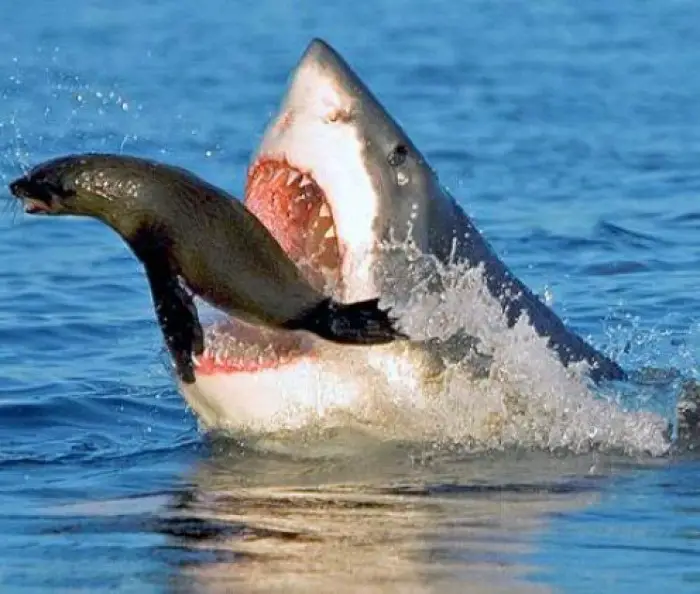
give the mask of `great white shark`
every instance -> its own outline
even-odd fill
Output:
[[[583,361],[593,382],[625,379],[625,370],[564,325],[560,318],[508,269],[451,194],[440,183],[437,176],[411,140],[342,57],[323,40],[312,40],[292,73],[278,112],[273,116],[250,163],[245,192],[245,206],[258,217],[314,284],[343,302],[381,297],[389,290],[386,274],[392,251],[381,248],[386,242],[403,243],[445,265],[459,261],[471,268],[479,267],[490,296],[500,307],[509,327],[524,317],[564,366]],[[396,342],[391,345],[352,347],[334,345],[304,333],[264,330],[226,319],[207,328],[206,351],[196,362],[196,383],[181,386],[186,399],[206,428],[215,429],[248,426],[264,429],[295,426],[305,410],[321,415],[327,410],[358,402],[380,387],[390,392],[395,382],[426,392],[445,371],[445,354],[458,359],[474,351],[474,340]]]

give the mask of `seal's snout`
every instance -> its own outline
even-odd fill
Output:
[[[52,206],[52,201],[51,194],[44,189],[41,184],[38,184],[28,177],[22,177],[12,181],[9,185],[9,190],[15,197],[23,201],[25,212],[29,214],[45,214],[51,212]]]
[[[29,185],[27,178],[24,177],[16,179],[9,184],[9,189],[12,194],[13,195],[18,198],[22,198],[29,197],[28,185]]]

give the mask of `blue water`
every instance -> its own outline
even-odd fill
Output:
[[[700,4],[692,1],[526,2],[380,0],[370,3],[290,3],[268,0],[245,4],[217,0],[178,4],[164,0],[5,2],[0,36],[0,174],[4,183],[44,158],[74,151],[124,151],[180,164],[241,196],[248,159],[281,95],[287,75],[312,36],[323,36],[339,49],[403,125],[508,264],[537,292],[551,291],[554,308],[579,331],[631,368],[648,366],[698,377],[700,248],[700,36]],[[0,219],[0,586],[1,592],[181,592],[276,591],[265,579],[278,576],[309,591],[325,591],[321,574],[351,589],[355,579],[380,591],[496,591],[507,573],[506,591],[700,592],[700,464],[691,457],[660,461],[575,459],[560,455],[420,458],[425,452],[379,455],[347,466],[253,454],[232,444],[213,443],[199,433],[170,376],[143,273],[127,249],[109,230],[89,220],[34,220],[11,207],[7,190],[0,190],[4,214]],[[303,484],[333,500],[323,506],[278,495],[285,487],[304,494]],[[352,507],[352,496],[329,485],[360,482],[372,505]],[[673,392],[668,390],[662,408],[673,410]],[[365,530],[356,542],[338,535]],[[317,540],[297,537],[318,527]],[[386,521],[386,532],[370,531]]]

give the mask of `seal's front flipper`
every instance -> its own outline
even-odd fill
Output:
[[[343,344],[380,344],[409,338],[395,327],[395,320],[385,311],[379,308],[377,299],[347,304],[342,304],[328,298],[298,318],[286,322],[283,327],[290,330],[306,330],[314,333],[327,340]]]
[[[178,277],[170,273],[164,262],[157,266],[150,263],[146,265],[146,271],[158,320],[167,345],[175,364],[178,375],[184,383],[194,383],[195,379],[192,355],[201,355],[204,350],[204,343],[203,332],[193,300],[182,285]]]

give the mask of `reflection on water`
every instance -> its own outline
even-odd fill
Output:
[[[358,592],[463,592],[467,583],[472,592],[542,591],[520,579],[530,571],[521,558],[530,551],[529,536],[543,521],[543,513],[584,505],[594,500],[594,479],[586,479],[592,460],[519,459],[518,455],[473,461],[452,455],[414,456],[408,447],[376,448],[371,455],[338,457],[323,460],[280,456],[251,456],[243,450],[220,456],[198,468],[193,478],[194,489],[177,509],[185,517],[202,519],[220,528],[215,538],[200,540],[196,546],[234,553],[229,561],[184,568],[178,581],[184,591],[226,592],[235,585],[236,592]],[[237,527],[222,538],[221,522]]]
[[[425,451],[416,444],[368,444],[356,435],[326,435],[322,439],[282,440],[241,444],[213,442],[213,455],[193,468],[180,492],[157,496],[75,505],[52,510],[53,514],[99,518],[103,529],[145,531],[166,539],[155,550],[170,551],[170,567],[176,570],[168,581],[173,592],[463,592],[468,584],[468,592],[542,592],[550,590],[527,579],[539,569],[531,565],[535,533],[544,528],[549,514],[584,508],[597,500],[599,488],[625,461],[597,455],[556,457],[546,454],[512,452],[478,457],[443,451]]]

